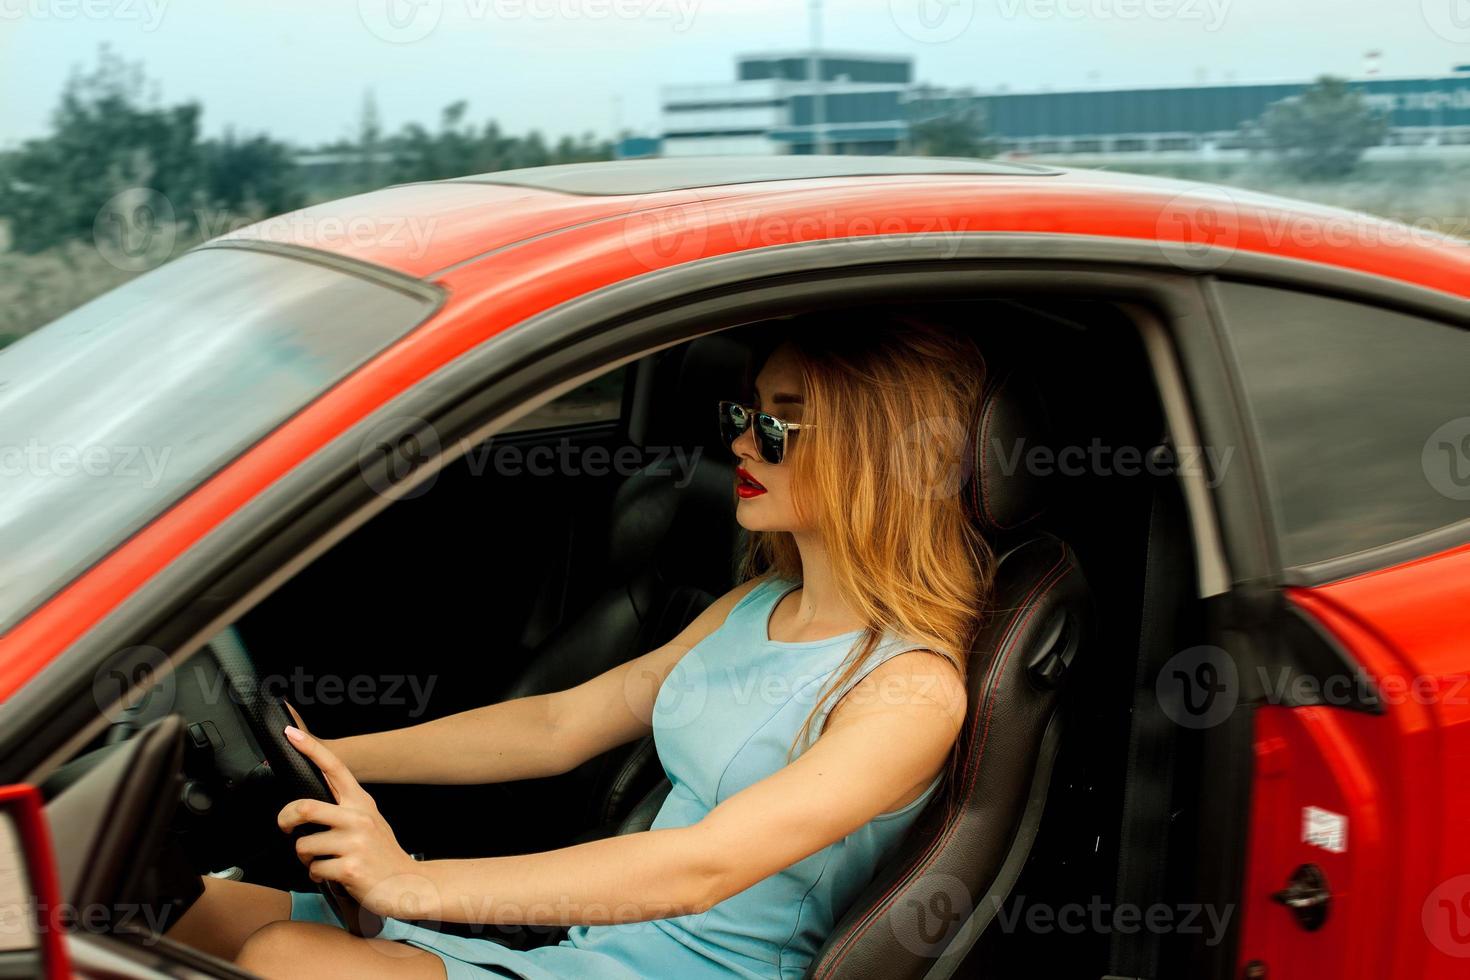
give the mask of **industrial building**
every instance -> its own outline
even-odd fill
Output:
[[[1241,130],[1274,103],[1303,93],[1313,81],[1267,84],[1233,84],[1047,92],[978,92],[917,85],[911,57],[823,51],[820,55],[801,51],[742,55],[736,59],[735,79],[729,83],[665,86],[662,91],[662,131],[659,152],[665,156],[721,154],[846,153],[879,154],[904,152],[912,123],[937,116],[972,112],[1002,153],[1016,156],[1226,159],[1248,153]],[[1369,156],[1470,154],[1470,65],[1442,76],[1351,79],[1349,85],[1388,117],[1389,129],[1383,146],[1369,151]]]

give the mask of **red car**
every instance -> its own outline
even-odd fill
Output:
[[[762,336],[816,310],[927,316],[977,332],[996,376],[958,485],[1004,556],[990,623],[973,658],[962,773],[841,921],[807,974],[817,977],[1451,978],[1470,970],[1470,388],[1470,251],[1463,242],[1345,212],[1163,180],[977,161],[798,157],[664,160],[555,167],[388,188],[271,220],[193,250],[0,351],[0,761],[5,903],[0,969],[94,976],[230,975],[230,968],[156,935],[196,897],[199,874],[225,871],[286,888],[306,881],[272,815],[286,796],[323,790],[279,742],[282,697],[328,736],[375,730],[572,683],[649,650],[735,583],[734,463],[716,436],[715,399],[739,396]],[[383,788],[377,800],[407,849],[438,857],[522,852],[645,827],[663,775],[647,739],[551,779],[482,787]],[[502,942],[556,942],[556,931],[501,927]]]

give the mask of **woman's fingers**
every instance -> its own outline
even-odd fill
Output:
[[[327,827],[344,827],[353,819],[351,811],[339,805],[311,799],[299,799],[287,804],[278,815],[278,825],[281,830],[288,833],[300,826],[308,824],[315,824]]]
[[[340,858],[331,857],[312,861],[307,865],[308,875],[313,882],[331,881],[341,882],[344,872],[344,865]]]
[[[339,830],[329,830],[299,837],[294,844],[298,858],[308,865],[316,858],[340,856],[349,843],[347,835]]]
[[[283,732],[299,751],[317,765],[328,782],[331,790],[339,803],[366,795],[351,773],[335,754],[313,736],[294,726],[287,726]]]

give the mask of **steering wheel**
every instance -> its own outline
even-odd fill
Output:
[[[254,665],[237,632],[230,626],[209,641],[220,670],[234,691],[247,722],[275,775],[293,799],[314,799],[332,803],[336,802],[317,766],[294,748],[284,734],[284,728],[294,723],[283,704],[261,690]],[[370,938],[379,934],[383,925],[382,917],[364,908],[339,883],[322,881],[318,885],[324,900],[344,927],[354,935]],[[306,824],[295,831],[297,837],[327,829],[319,825]]]

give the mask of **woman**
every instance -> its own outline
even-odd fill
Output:
[[[283,832],[314,823],[327,829],[297,838],[296,849],[314,879],[340,882],[365,908],[389,917],[379,938],[358,939],[338,926],[319,896],[215,879],[170,935],[266,976],[439,977],[794,977],[802,974],[836,921],[942,783],[965,713],[964,661],[990,589],[993,557],[961,506],[967,426],[979,399],[985,369],[977,347],[963,335],[914,321],[865,325],[826,317],[791,333],[767,358],[755,380],[754,406],[720,402],[721,424],[737,458],[737,520],[751,533],[745,582],[720,598],[667,645],[562,693],[508,701],[392,732],[321,741],[293,727],[286,734],[326,775],[338,804],[296,800],[279,813]],[[673,787],[649,830],[541,853],[474,860],[412,861],[399,846],[361,782],[477,783],[555,775],[651,731]],[[523,951],[410,925],[405,920],[571,925],[562,944]]]

